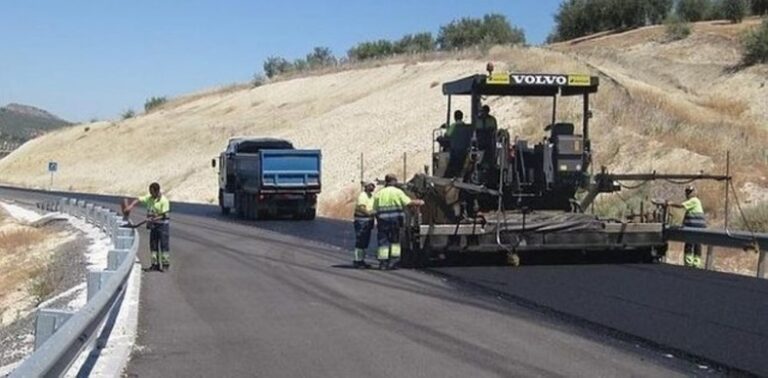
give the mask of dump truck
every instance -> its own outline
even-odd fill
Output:
[[[623,261],[658,262],[668,250],[664,236],[664,214],[658,214],[635,222],[613,219],[603,219],[586,211],[598,194],[621,191],[620,180],[646,180],[663,179],[693,180],[716,177],[700,174],[636,174],[632,175],[610,174],[603,168],[595,175],[590,174],[593,154],[588,125],[592,116],[589,100],[598,91],[599,77],[580,74],[564,74],[494,73],[490,64],[487,74],[478,74],[442,84],[442,90],[447,99],[446,123],[432,132],[432,165],[402,186],[408,193],[425,201],[418,213],[406,216],[401,238],[403,248],[402,265],[413,267],[424,266],[439,262],[449,264],[467,255],[494,254],[510,264],[518,265],[522,258],[534,258],[552,252],[581,256],[612,254]],[[512,137],[504,127],[493,130],[476,128],[482,103],[502,96],[534,97],[551,104],[551,120],[544,127],[547,136],[537,143]],[[453,99],[458,96],[469,97],[471,122],[469,127],[456,128],[449,138],[443,131],[451,121]],[[581,100],[580,126],[558,120],[557,102],[565,97]]]
[[[217,159],[213,159],[211,164],[214,168],[218,165],[219,188],[218,201],[222,214],[226,215],[233,211],[239,218],[252,219],[289,215],[296,219],[310,220],[315,219],[318,195],[321,191],[321,150],[295,149],[291,142],[282,139],[264,138],[231,138],[226,148]]]

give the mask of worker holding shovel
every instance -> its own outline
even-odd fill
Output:
[[[123,201],[123,215],[128,216],[133,208],[140,203],[147,208],[147,218],[145,222],[150,232],[150,251],[152,264],[150,269],[162,271],[169,268],[170,264],[169,233],[169,223],[170,203],[168,199],[161,193],[159,184],[155,182],[149,186],[149,194],[132,200],[127,199]]]

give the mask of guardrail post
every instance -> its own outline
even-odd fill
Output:
[[[106,270],[104,271],[89,271],[87,274],[87,300],[89,300],[95,296],[98,292],[106,283],[109,279],[115,272]]]
[[[93,223],[93,209],[94,205],[90,203],[86,203],[85,208],[85,218],[86,222],[91,223]]]
[[[109,212],[107,216],[107,226],[109,230],[108,233],[110,235],[113,245],[116,243],[117,234],[117,230],[119,226],[117,219],[113,213]]]
[[[62,326],[74,313],[65,310],[47,309],[38,309],[35,324],[35,340],[34,349],[36,350]]]
[[[129,228],[125,228],[120,227],[117,230],[115,241],[115,249],[123,249],[125,250],[130,249],[133,243],[133,230]]]
[[[708,245],[707,248],[706,258],[705,262],[705,266],[706,270],[713,270],[714,266],[714,259],[715,261],[714,254],[715,249],[713,245]]]
[[[99,227],[103,230],[108,233],[107,222],[107,216],[108,212],[105,208],[98,206],[96,212],[96,217],[97,221],[96,222],[98,226]]]
[[[766,258],[766,254],[764,249],[760,249],[759,252],[758,260],[757,277],[760,278],[764,278],[762,279],[768,278],[768,259]]]
[[[63,213],[65,210],[67,203],[67,199],[65,198],[60,198],[58,202],[58,211]]]
[[[85,205],[85,201],[81,200],[77,200],[76,202],[75,211],[75,216],[80,218],[84,218],[85,217],[84,210]]]
[[[63,209],[63,212],[66,214],[71,215],[72,203],[72,199],[68,198],[65,198],[65,205]]]
[[[119,249],[109,250],[107,257],[107,270],[113,271],[116,270],[129,254],[129,250]]]

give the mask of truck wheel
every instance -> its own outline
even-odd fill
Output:
[[[230,208],[224,206],[223,197],[223,191],[220,189],[219,191],[218,200],[221,212],[225,216],[230,214]]]
[[[316,217],[316,210],[315,208],[311,208],[306,211],[304,219],[307,220],[314,220]]]
[[[236,216],[240,219],[244,219],[246,218],[246,214],[245,203],[244,199],[240,196],[236,194],[235,197],[234,201],[234,205],[236,212]]]
[[[256,220],[258,217],[258,209],[257,204],[254,197],[249,195],[248,200],[248,218],[252,220]]]

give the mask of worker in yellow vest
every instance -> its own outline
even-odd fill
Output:
[[[353,260],[353,268],[370,268],[370,265],[365,262],[366,252],[370,242],[371,234],[375,221],[374,202],[373,193],[376,185],[372,182],[363,182],[364,190],[359,195],[355,206],[354,215],[355,245]]]
[[[149,239],[151,259],[151,270],[157,270],[162,271],[170,267],[169,231],[170,215],[170,203],[167,197],[162,194],[158,183],[155,182],[149,185],[149,194],[133,199],[123,210],[124,213],[129,213],[139,203],[145,206],[147,210],[147,218],[146,223],[150,233]]]
[[[374,209],[376,217],[377,229],[378,251],[377,255],[379,262],[379,269],[384,270],[389,270],[391,266],[396,266],[390,264],[390,260],[394,258],[399,259],[401,254],[400,234],[400,230],[403,225],[406,209],[420,206],[424,204],[423,200],[416,199],[412,199],[397,187],[398,182],[397,177],[393,174],[388,174],[385,178],[385,187],[379,191],[374,195]]]
[[[697,196],[696,188],[693,186],[686,186],[685,191],[686,201],[679,203],[666,202],[665,204],[670,207],[683,208],[685,212],[683,223],[683,227],[702,228],[707,228],[706,219],[702,203]],[[701,250],[702,248],[700,244],[685,243],[684,248],[684,266],[702,268]]]

